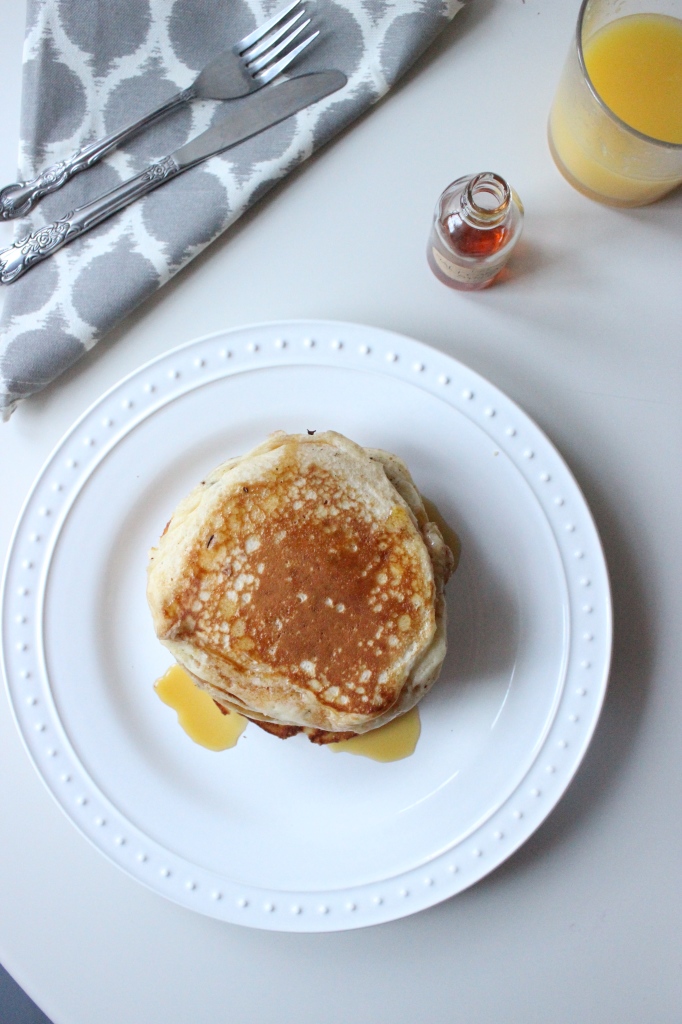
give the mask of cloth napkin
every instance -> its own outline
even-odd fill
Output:
[[[338,68],[349,76],[347,86],[316,105],[176,178],[73,242],[4,289],[5,300],[0,327],[0,410],[6,420],[19,401],[52,382],[130,312],[178,272],[283,177],[385,94],[463,5],[457,0],[311,0],[307,6],[322,34],[290,73]],[[179,90],[188,87],[205,64],[280,9],[285,0],[29,0],[24,54],[19,179],[25,180],[89,142],[145,114]],[[18,238],[84,204],[177,148],[209,126],[219,104],[195,101],[158,123],[42,201],[16,226]]]

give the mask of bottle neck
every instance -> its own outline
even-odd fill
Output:
[[[460,198],[460,215],[465,222],[476,228],[491,228],[499,225],[506,219],[511,203],[511,192],[506,180],[491,172],[484,172],[474,176],[465,187]]]

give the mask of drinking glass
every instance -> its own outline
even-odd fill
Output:
[[[610,22],[630,15],[651,14],[682,18],[682,0],[583,0],[578,17],[576,33],[557,90],[550,115],[548,133],[550,150],[558,168],[571,185],[590,198],[615,206],[639,206],[651,203],[682,183],[682,144],[668,142],[646,135],[627,124],[612,111],[598,93],[587,71],[583,49],[592,36]]]

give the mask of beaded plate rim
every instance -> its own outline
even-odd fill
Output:
[[[530,837],[560,799],[580,765],[596,727],[607,686],[612,644],[612,612],[607,569],[597,530],[580,488],[557,450],[530,417],[491,383],[453,358],[414,339],[379,328],[333,321],[290,320],[223,330],[189,342],[147,362],[111,388],[80,417],[48,457],[23,505],[9,548],[2,585],[3,670],[14,718],[31,760],[50,793],[82,834],[128,875],[175,903],[221,920],[269,930],[307,932],[345,930],[394,920],[432,906],[466,889],[502,863]],[[192,864],[165,849],[126,820],[93,783],[65,735],[51,700],[40,640],[43,589],[51,553],[69,509],[88,477],[118,442],[161,406],[204,384],[245,371],[284,365],[356,368],[395,375],[450,403],[489,435],[514,464],[532,490],[549,522],[565,574],[571,611],[570,646],[564,684],[553,718],[530,769],[509,798],[457,846],[419,867],[382,882],[324,892],[282,892],[239,883]]]

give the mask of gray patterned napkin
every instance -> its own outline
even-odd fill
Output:
[[[7,419],[19,401],[52,382],[130,311],[173,276],[286,174],[380,98],[421,53],[461,6],[459,0],[313,0],[308,4],[323,35],[291,73],[328,69],[345,71],[349,80],[345,88],[301,113],[178,177],[75,241],[7,287],[0,329],[0,410]],[[141,116],[190,83],[204,64],[281,8],[285,0],[29,0],[24,59],[19,178],[25,180],[89,142]],[[17,226],[17,238],[96,197],[181,145],[210,125],[217,103],[196,102],[169,116],[38,204]]]

